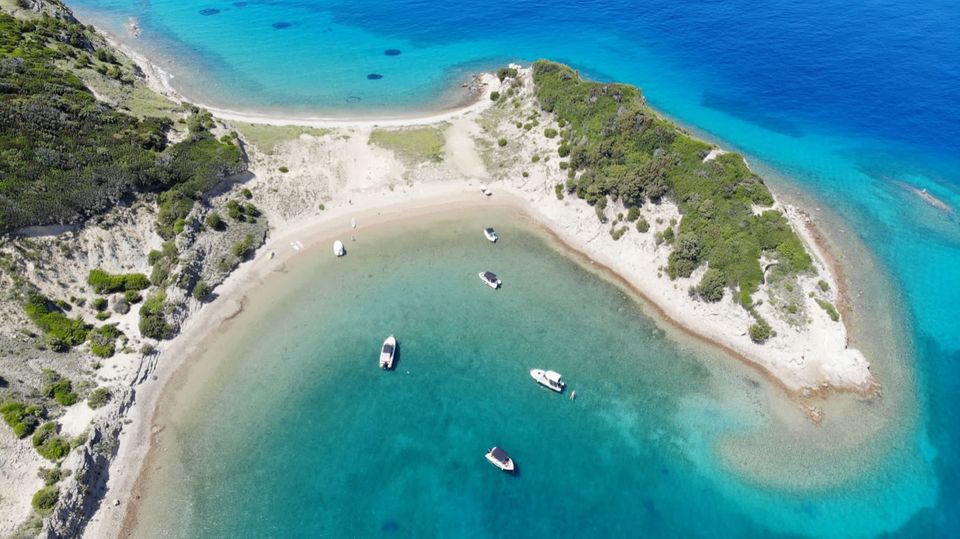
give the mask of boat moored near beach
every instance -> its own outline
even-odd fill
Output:
[[[396,346],[397,342],[394,336],[390,335],[384,342],[381,349],[379,364],[380,368],[388,370],[393,368],[396,354]]]
[[[495,244],[499,237],[495,230],[491,227],[486,227],[483,232],[485,237],[491,242]]]
[[[498,289],[502,283],[500,279],[493,273],[488,271],[479,273],[479,276],[482,281],[489,286],[494,289]]]
[[[346,254],[346,250],[341,240],[335,240],[333,248],[334,253],[337,257],[341,257]]]
[[[503,471],[512,474],[515,470],[515,465],[513,459],[508,455],[506,451],[494,445],[485,455],[486,459],[492,464]]]
[[[563,392],[565,385],[560,374],[554,371],[550,370],[545,371],[540,369],[532,369],[530,372],[531,377],[541,385],[557,392]]]

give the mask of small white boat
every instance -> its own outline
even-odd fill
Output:
[[[498,235],[492,227],[488,227],[483,230],[484,235],[490,242],[495,243],[499,239]]]
[[[560,374],[554,371],[549,370],[545,371],[540,369],[532,369],[530,372],[531,377],[541,385],[557,392],[563,392],[565,385]]]
[[[482,281],[489,286],[494,289],[498,289],[502,284],[499,278],[494,273],[490,272],[482,272],[478,274]]]
[[[515,470],[515,466],[511,457],[501,448],[495,446],[488,451],[485,456],[489,462],[501,470],[508,473],[513,473]]]
[[[393,369],[396,352],[396,338],[391,334],[384,342],[381,349],[379,364],[380,368],[389,370],[388,369]]]
[[[346,250],[341,240],[335,240],[333,248],[334,253],[337,257],[341,257],[346,254]]]

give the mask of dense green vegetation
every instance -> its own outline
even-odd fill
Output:
[[[139,327],[140,331],[143,336],[155,339],[166,339],[172,337],[175,329],[170,325],[166,318],[165,312],[166,308],[166,294],[163,292],[158,292],[145,300],[142,305],[139,311],[140,316]]]
[[[34,405],[28,405],[18,401],[8,400],[0,404],[0,414],[2,414],[4,420],[12,429],[17,438],[23,438],[31,434],[39,424],[40,420],[43,415],[43,410],[40,406]]]
[[[111,274],[100,268],[90,270],[87,282],[97,294],[144,290],[150,286],[150,282],[146,275],[140,273],[120,274]]]
[[[117,338],[124,334],[117,329],[117,324],[106,324],[89,332],[89,336],[91,353],[98,357],[104,358],[108,358],[113,356],[115,352],[115,342]]]
[[[49,369],[44,369],[43,373],[44,377],[44,384],[41,389],[41,393],[48,398],[52,398],[58,403],[64,406],[70,406],[77,402],[78,398],[77,394],[73,390],[73,386],[70,380]]]
[[[810,271],[812,263],[801,242],[780,212],[771,209],[755,216],[752,206],[769,207],[774,200],[762,180],[748,169],[741,157],[735,154],[725,154],[707,162],[703,161],[711,146],[692,138],[648,108],[639,89],[628,85],[583,81],[574,70],[559,64],[539,60],[533,65],[537,99],[544,110],[555,113],[565,127],[558,151],[560,157],[569,156],[567,189],[598,208],[598,216],[602,221],[607,198],[618,199],[630,208],[669,197],[677,203],[683,217],[675,233],[670,227],[657,238],[674,247],[666,269],[671,278],[686,277],[706,262],[713,271],[709,273],[711,282],[700,285],[710,298],[716,297],[716,283],[741,290],[741,297],[749,298],[763,280],[760,256],[765,253],[793,272]]]
[[[44,342],[52,351],[65,351],[86,341],[89,327],[81,318],[72,319],[67,317],[61,308],[35,289],[26,293],[24,308],[27,315],[44,333]]]
[[[75,222],[104,210],[136,191],[163,191],[161,213],[162,232],[168,233],[186,205],[221,179],[223,175],[244,170],[239,147],[218,142],[201,126],[184,141],[168,147],[165,134],[172,125],[168,119],[138,119],[98,102],[77,76],[55,66],[56,61],[68,61],[106,73],[110,69],[116,72],[115,78],[123,79],[110,51],[95,49],[86,26],[47,16],[27,21],[19,20],[0,12],[0,233],[23,226]]]
[[[58,425],[54,422],[48,422],[37,428],[33,435],[32,441],[35,448],[40,455],[49,460],[54,461],[58,461],[67,455],[70,450],[70,445],[69,441],[58,433]]]
[[[59,498],[59,490],[54,486],[45,486],[36,492],[33,496],[31,502],[32,507],[41,515],[48,515],[52,510],[56,504]]]

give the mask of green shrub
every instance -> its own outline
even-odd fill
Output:
[[[112,313],[108,311],[101,311],[101,312],[96,313],[95,318],[100,321],[104,321],[110,318]]]
[[[828,314],[832,321],[837,322],[840,318],[840,314],[836,309],[833,304],[828,301],[819,298],[815,300],[820,307]]]
[[[641,233],[645,233],[649,230],[650,226],[648,222],[645,218],[642,218],[637,221],[636,226],[637,231]]]
[[[90,306],[95,310],[99,312],[104,310],[108,307],[108,302],[106,298],[101,297],[97,297],[92,300]]]
[[[151,250],[148,254],[148,264],[152,266],[154,265],[162,258],[163,254],[161,251],[155,250]]]
[[[668,259],[667,273],[673,279],[680,277],[689,277],[700,264],[703,256],[703,249],[702,245],[696,236],[685,236],[678,239],[676,244]],[[663,237],[664,242],[668,244],[671,243],[673,236],[673,227],[665,229]]]
[[[490,94],[490,100],[495,102],[499,100],[501,96],[501,94],[497,91],[492,91]]]
[[[54,371],[48,369],[44,371],[45,383],[40,392],[47,398],[52,398],[58,403],[64,406],[69,406],[75,404],[78,398],[72,387],[72,382],[68,379],[63,377]]]
[[[818,285],[819,289],[823,292],[825,292],[829,291],[830,287],[828,283],[824,280],[822,280],[822,279],[818,281]]]
[[[23,438],[29,435],[34,431],[43,415],[43,409],[35,405],[29,405],[19,402],[11,400],[7,400],[0,404],[0,412],[3,416],[4,421],[10,426],[17,438]]]
[[[559,183],[555,185],[555,193],[558,200],[563,200],[565,195],[564,194],[564,185],[563,183]]]
[[[112,394],[109,389],[101,387],[94,390],[88,395],[87,404],[92,409],[98,409],[107,404],[112,397]]]
[[[69,471],[61,469],[59,465],[57,465],[51,468],[41,467],[38,472],[38,477],[43,480],[45,486],[49,486],[54,485],[64,478],[69,476]]]
[[[546,128],[544,131],[544,136],[547,138],[551,139],[556,137],[558,133],[556,129],[552,128]]]
[[[42,425],[34,432],[32,440],[35,448],[42,457],[55,462],[60,460],[68,454],[70,450],[70,445],[67,439],[58,434],[58,425],[53,422],[49,422]]]
[[[85,324],[81,318],[71,319],[67,318],[60,309],[47,298],[35,290],[27,293],[24,308],[26,314],[44,333],[44,341],[51,350],[59,352],[67,351],[73,346],[81,344],[86,340],[89,327]]]
[[[246,188],[242,189],[241,194],[244,198],[248,200],[252,198],[252,193],[250,189]]]
[[[762,344],[768,341],[774,334],[772,329],[767,322],[767,321],[758,315],[755,315],[756,322],[749,327],[748,332],[751,339],[754,343]]]
[[[107,324],[91,331],[89,335],[91,353],[98,357],[105,358],[112,357],[115,352],[115,342],[117,338],[124,334],[117,329],[117,324]]]
[[[234,244],[231,248],[233,255],[240,259],[246,258],[253,250],[255,246],[254,244],[255,240],[253,235],[247,234],[243,239]]]
[[[57,487],[53,486],[46,486],[37,491],[33,496],[31,500],[31,505],[40,515],[45,516],[49,515],[55,506],[59,498],[59,491]]]
[[[280,166],[278,170],[282,173],[288,173],[289,171],[288,167],[284,166]]]
[[[504,147],[506,146],[508,142],[506,138],[499,138],[497,142],[500,147]]]
[[[701,299],[708,302],[719,302],[723,298],[726,285],[726,280],[722,272],[713,268],[711,268],[706,271],[698,284],[695,288],[695,294]]]
[[[623,226],[618,228],[616,227],[612,227],[609,232],[613,240],[617,241],[627,232],[629,227]]]
[[[212,292],[212,288],[209,285],[202,281],[198,281],[193,288],[192,295],[196,300],[201,301],[208,296]]]
[[[639,208],[635,206],[631,206],[628,210],[626,218],[628,222],[635,222],[640,216],[640,212]]]
[[[133,290],[129,290],[124,293],[124,300],[130,304],[134,304],[139,303],[142,299],[142,295],[137,291]]]
[[[507,78],[513,78],[517,76],[518,72],[516,68],[506,67],[498,69],[496,74],[499,80],[502,82]]]
[[[243,208],[237,200],[231,200],[227,202],[226,206],[229,217],[234,220],[244,220],[244,212]]]
[[[146,275],[139,273],[121,274],[113,275],[99,268],[90,270],[87,281],[95,293],[100,294],[105,294],[118,292],[143,290],[150,286],[150,282]]]
[[[567,170],[569,167],[569,162],[565,161],[560,161],[559,164],[559,168],[562,170]]]
[[[140,316],[139,327],[141,334],[146,337],[160,340],[169,338],[173,336],[174,328],[170,325],[165,316],[166,304],[166,294],[161,291],[151,296],[145,300],[139,311]]]
[[[533,155],[531,159],[533,163],[536,163],[540,161],[540,156],[535,154],[536,155]]]
[[[219,231],[224,229],[225,225],[220,215],[215,211],[211,211],[206,217],[204,222],[207,227],[213,230]]]

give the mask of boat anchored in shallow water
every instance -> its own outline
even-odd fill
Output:
[[[532,369],[530,372],[531,377],[541,385],[557,392],[563,392],[565,385],[560,374],[554,371],[550,370],[545,371],[540,369]]]
[[[479,273],[479,276],[482,281],[489,286],[494,289],[498,289],[501,285],[501,280],[493,273],[488,271]]]
[[[495,446],[488,451],[485,456],[489,462],[501,470],[508,473],[514,473],[515,469],[515,465],[514,462],[507,452],[501,448]]]
[[[496,243],[499,237],[495,230],[491,227],[486,227],[483,231],[485,237],[492,243]]]
[[[333,249],[334,253],[337,257],[341,257],[346,254],[346,250],[342,241],[338,240],[334,241]]]
[[[379,364],[380,368],[388,370],[393,368],[396,354],[396,338],[391,334],[384,342],[381,349]]]

